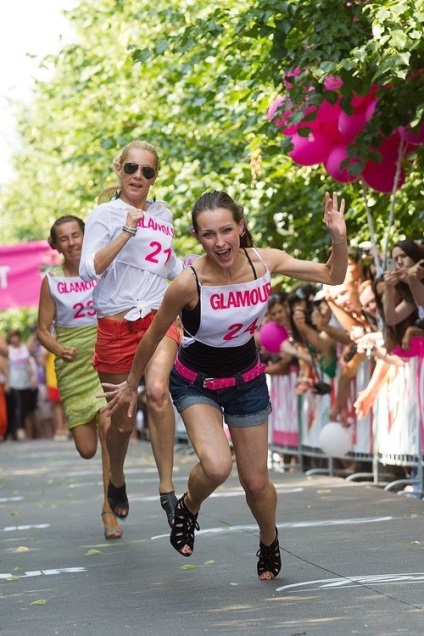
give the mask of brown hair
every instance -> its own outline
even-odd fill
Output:
[[[72,222],[76,222],[79,226],[83,234],[85,229],[85,224],[83,220],[73,215],[64,215],[56,220],[51,227],[49,236],[47,240],[51,248],[57,249],[57,227],[65,223]]]
[[[218,191],[213,191],[208,193],[204,193],[195,203],[191,213],[192,225],[196,233],[198,232],[198,227],[197,218],[199,214],[205,211],[212,211],[218,208],[223,208],[227,209],[232,213],[233,219],[236,223],[244,220],[244,214],[243,207],[237,204],[226,192]],[[253,247],[253,239],[244,221],[244,228],[243,232],[240,236],[240,247]]]

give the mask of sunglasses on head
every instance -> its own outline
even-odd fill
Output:
[[[123,169],[126,174],[130,175],[135,174],[140,167],[143,177],[149,180],[154,178],[156,174],[156,170],[150,166],[142,166],[137,163],[133,162],[128,162],[123,165]]]

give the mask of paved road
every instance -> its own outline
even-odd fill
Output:
[[[129,518],[123,523],[124,538],[113,542],[104,541],[100,517],[101,500],[100,457],[86,462],[79,458],[71,442],[38,441],[18,443],[11,442],[0,444],[0,635],[5,636],[82,636],[239,634],[250,635],[271,632],[285,636],[345,636],[349,634],[373,636],[424,635],[424,501],[383,491],[377,487],[326,476],[272,473],[279,494],[278,523],[284,568],[276,581],[260,582],[256,575],[257,530],[247,508],[235,474],[202,508],[193,556],[186,560],[170,547],[165,516],[159,506],[157,495],[157,475],[148,442],[131,443],[127,464],[127,481],[131,510]],[[177,450],[175,476],[178,493],[183,494],[188,472],[195,460],[192,455]]]

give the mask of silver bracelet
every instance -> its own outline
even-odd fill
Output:
[[[127,225],[123,225],[122,230],[134,236],[137,234],[137,227],[132,227]]]
[[[341,244],[347,242],[347,239],[342,239],[341,241],[335,242],[332,238],[332,244],[335,245]]]

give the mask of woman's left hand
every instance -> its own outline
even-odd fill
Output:
[[[338,207],[338,198],[336,193],[333,193],[332,198],[328,192],[325,193],[325,200],[324,221],[331,235],[333,242],[336,243],[341,242],[346,240],[346,226],[344,217],[345,205],[345,200],[342,198],[340,205],[340,210]]]
[[[120,384],[117,385],[109,383],[102,383],[103,388],[105,389],[104,393],[95,396],[99,398],[104,397],[108,400],[108,404],[101,409],[100,413],[109,412],[111,415],[115,412],[123,405],[129,403],[128,413],[128,417],[133,417],[137,407],[137,391],[131,389],[126,380]]]

